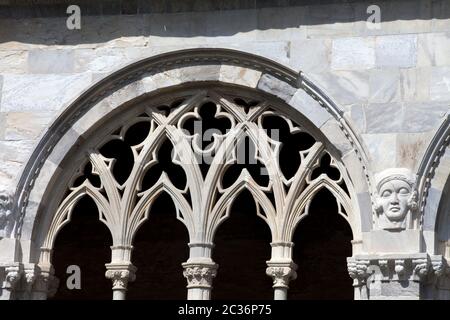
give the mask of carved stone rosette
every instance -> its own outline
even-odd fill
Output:
[[[217,274],[218,265],[214,263],[207,264],[203,263],[183,263],[183,269],[184,267],[183,275],[187,280],[187,289],[196,288],[206,288],[211,289],[212,285],[213,278],[215,278]]]

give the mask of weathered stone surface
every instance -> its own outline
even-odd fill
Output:
[[[83,90],[89,87],[91,80],[91,74],[66,75],[14,75],[10,74],[4,76],[3,91],[0,108],[1,112],[14,111],[48,111],[57,110],[61,108],[74,98]]]
[[[402,133],[397,135],[397,140],[396,145],[397,149],[396,162],[397,167],[413,168],[417,168],[428,144],[432,136],[432,133],[427,132],[425,133],[410,133],[406,134]]]
[[[27,69],[27,63],[26,65],[27,60],[28,52],[23,50],[8,50],[4,51],[0,50],[0,73],[26,73]]]
[[[385,103],[377,104],[373,103],[369,104],[365,107],[366,125],[366,133],[390,133],[401,132],[403,129],[405,109],[403,105],[399,103]]]
[[[276,96],[286,101],[290,101],[290,100],[296,91],[296,89],[292,87],[288,84],[268,74],[264,74],[259,81],[257,88],[263,91],[267,92]]]
[[[398,69],[377,69],[370,72],[370,77],[369,81],[370,91],[369,102],[376,103],[385,103],[399,101],[400,99],[400,73]]]
[[[410,103],[406,105],[406,111],[404,115],[404,125],[403,127],[404,131],[410,133],[431,131],[439,125],[446,113],[450,111],[450,105],[445,102],[424,102],[422,103]]]
[[[395,167],[396,165],[396,144],[397,142],[395,134],[363,134],[362,137],[364,142],[367,147],[369,155],[371,159],[371,168],[374,172],[381,171],[386,168]]]
[[[349,105],[357,103],[363,103],[367,102],[369,95],[369,74],[362,71],[337,71],[333,72],[308,74],[308,77],[312,79],[316,83],[336,102],[343,105]]]
[[[329,69],[330,65],[331,41],[328,39],[310,39],[312,40],[293,41],[291,42],[290,51],[290,65],[297,70],[300,70],[307,73],[311,72],[313,73],[317,73],[325,71]]]
[[[222,65],[220,69],[219,77],[219,81],[240,85],[243,85],[252,88],[256,88],[256,87],[261,76],[261,72],[259,71],[246,69],[244,68],[227,65]]]
[[[380,36],[376,38],[376,63],[377,67],[398,67],[407,68],[414,67],[417,62],[417,35],[393,35],[391,36]]]
[[[0,112],[0,140],[4,140],[4,135],[6,127],[6,113]]]
[[[332,69],[339,70],[345,70],[364,69],[373,68],[375,65],[375,43],[374,38],[369,38],[356,37],[352,38],[345,38],[333,40],[332,46],[331,65]]]
[[[28,67],[29,73],[44,74],[74,73],[74,52],[71,50],[46,50],[38,49],[36,50],[30,50],[28,57]]]
[[[348,116],[347,118],[351,119],[352,123],[353,123],[355,128],[357,128],[359,132],[364,132],[366,127],[366,121],[364,111],[364,106],[360,104],[350,105],[350,110],[351,111],[347,112]]]
[[[400,87],[401,97],[402,101],[410,102],[417,101],[428,101],[430,96],[430,86],[431,68],[425,67],[426,68],[406,69],[400,69]]]
[[[430,99],[436,101],[450,101],[450,67],[444,67],[438,68],[434,67],[431,72],[430,87]]]
[[[327,121],[333,116],[323,108],[317,101],[313,99],[303,90],[299,88],[296,92],[288,104],[292,106],[307,118],[318,128],[319,128]]]
[[[5,189],[12,188],[13,190],[13,182],[17,177],[23,165],[28,159],[35,144],[34,140],[22,140],[20,141],[0,141],[0,186],[4,186]]]
[[[50,123],[53,117],[53,113],[49,112],[12,112],[6,114],[5,133],[5,140],[28,140],[37,139]]]

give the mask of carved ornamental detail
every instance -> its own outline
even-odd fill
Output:
[[[415,188],[415,182],[414,177],[409,169],[399,168],[394,169],[389,169],[382,172],[376,176],[376,201],[377,225],[379,229],[392,230],[401,230],[414,228],[414,223],[418,221],[415,216],[417,208],[417,192]]]
[[[187,288],[211,288],[213,280],[217,274],[218,265],[213,263],[211,264],[202,264],[190,263],[186,263],[182,265],[184,269],[183,275],[187,280]]]

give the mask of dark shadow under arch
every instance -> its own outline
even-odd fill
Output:
[[[217,277],[213,281],[212,299],[224,299],[228,300],[233,299],[262,299],[260,300],[272,299],[273,295],[272,286],[272,280],[264,273],[267,267],[266,261],[270,259],[270,247],[271,237],[269,228],[262,219],[257,216],[254,201],[249,191],[245,190],[238,196],[233,205],[230,216],[219,228],[214,239],[215,245],[213,259],[219,266]]]
[[[52,262],[55,269],[55,274],[60,281],[59,288],[53,299],[58,300],[73,300],[77,299],[96,300],[109,300],[112,296],[112,281],[105,278],[106,269],[104,264],[111,262],[111,252],[110,247],[112,243],[112,239],[109,230],[99,219],[98,210],[93,200],[89,196],[84,196],[77,204],[74,209],[71,222],[64,227],[57,236],[54,247],[54,251]],[[81,273],[81,290],[74,289],[69,290],[66,284],[67,278],[72,275],[65,272],[70,265],[76,265],[80,267]]]
[[[346,258],[352,256],[352,247],[351,242],[353,238],[350,226],[346,220],[338,214],[335,197],[326,189],[322,189],[313,199],[308,215],[300,222],[294,234],[294,240],[293,258],[298,267],[297,272],[298,276],[296,280],[290,282],[288,298],[292,300],[309,299],[353,299],[353,292],[352,281],[348,274]]]
[[[129,287],[127,295],[127,300],[140,299],[163,300],[170,299],[175,299],[182,300],[187,298],[186,280],[183,276],[183,267],[180,265],[188,259],[188,245],[189,240],[187,231],[184,225],[176,218],[174,206],[172,200],[168,194],[162,193],[153,204],[147,221],[141,226],[136,235],[133,244],[132,263],[137,267],[136,278],[135,282],[129,283]]]

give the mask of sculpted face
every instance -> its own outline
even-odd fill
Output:
[[[380,204],[386,217],[391,221],[400,221],[404,219],[409,209],[408,200],[410,199],[412,190],[409,184],[404,181],[400,180],[392,180],[383,184],[380,189],[379,193],[380,199],[379,197]]]

